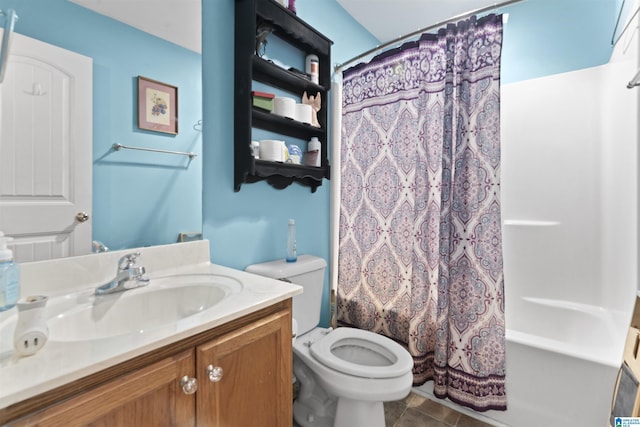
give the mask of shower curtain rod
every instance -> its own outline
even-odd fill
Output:
[[[637,8],[630,18],[627,19],[627,23],[616,40],[615,36],[617,29],[620,24],[620,20],[622,16],[622,14],[626,1],[627,0],[623,0],[617,19],[616,24],[614,28],[611,41],[611,46],[615,46],[633,22],[634,18],[640,11],[640,7]]]
[[[380,51],[388,47],[410,38],[420,35],[426,32],[443,26],[448,23],[493,10],[505,6],[522,2],[528,0],[509,0],[499,3],[495,3],[491,6],[487,6],[463,13],[439,22],[435,24],[428,26],[399,37],[393,40],[377,46],[344,62],[334,66],[334,71],[338,71],[342,69],[347,65],[366,57],[373,53]]]

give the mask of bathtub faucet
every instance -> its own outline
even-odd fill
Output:
[[[111,281],[96,288],[94,293],[97,295],[102,295],[109,294],[139,287],[146,286],[149,282],[149,278],[145,274],[146,271],[144,266],[140,266],[136,264],[137,259],[141,254],[137,252],[125,255],[121,257],[118,263],[118,267],[116,277]]]

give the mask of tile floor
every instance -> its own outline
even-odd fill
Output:
[[[384,403],[386,427],[491,427],[491,425],[475,419],[464,414],[458,412],[446,406],[418,395],[414,393],[410,393],[405,399],[399,401],[387,402]],[[299,427],[297,423],[293,422],[293,427]]]
[[[414,393],[412,393],[403,400],[391,402],[385,402],[385,419],[386,427],[490,427],[491,425],[468,416],[439,403],[423,397]]]

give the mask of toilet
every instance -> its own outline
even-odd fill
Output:
[[[368,331],[345,327],[335,329],[318,327],[326,266],[324,259],[309,255],[301,255],[296,262],[288,263],[284,259],[248,266],[247,272],[291,282],[304,287],[304,293],[293,297],[293,367],[295,380],[300,383],[300,391],[294,403],[293,409],[295,422],[302,427],[385,427],[383,402],[403,399],[409,394],[413,379],[412,373],[413,361],[411,355],[400,345],[387,337]]]

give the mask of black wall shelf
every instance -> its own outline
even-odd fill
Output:
[[[307,186],[314,192],[324,179],[330,179],[330,167],[327,156],[328,138],[328,93],[330,86],[330,53],[332,42],[289,10],[272,0],[235,0],[235,84],[234,125],[235,139],[234,190],[239,191],[243,183],[251,183],[265,180],[275,188],[282,189],[294,182]],[[250,147],[252,128],[258,128],[285,136],[307,140],[316,136],[321,142],[321,167],[315,167],[258,160],[253,157]],[[306,91],[309,96],[321,95],[321,108],[317,116],[320,128],[276,115],[252,106],[252,81],[257,81],[300,97]],[[320,68],[319,85],[256,55],[256,28],[265,22],[274,28],[274,34],[289,44],[308,54],[318,55]]]

